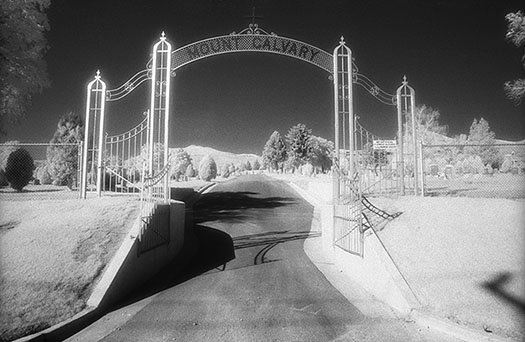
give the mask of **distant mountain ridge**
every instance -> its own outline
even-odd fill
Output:
[[[210,155],[215,161],[219,169],[223,165],[227,163],[232,163],[237,166],[244,162],[249,161],[252,165],[257,160],[262,164],[262,157],[255,154],[244,153],[242,154],[237,154],[229,152],[220,151],[216,149],[209,147],[198,146],[194,145],[188,146],[182,148],[191,156],[194,167],[198,167],[199,163],[206,155]],[[175,148],[170,148],[170,154],[174,152],[181,147]]]

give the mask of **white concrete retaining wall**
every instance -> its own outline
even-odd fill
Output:
[[[96,307],[104,306],[115,302],[121,299],[142,285],[171,261],[182,248],[184,241],[185,211],[185,206],[184,202],[176,201],[171,201],[170,205],[162,205],[157,208],[159,213],[169,215],[170,229],[170,243],[140,254],[138,254],[138,238],[141,225],[141,221],[140,216],[135,222],[128,236],[119,248],[87,302],[87,306]]]
[[[420,306],[419,302],[411,290],[381,242],[374,232],[370,231],[366,234],[364,242],[364,255],[360,256],[349,253],[338,247],[333,244],[334,218],[334,205],[320,205],[321,212],[323,251],[328,258],[333,261],[336,267],[342,272],[346,273],[353,280],[379,300],[389,305],[403,315],[409,314],[412,309]]]

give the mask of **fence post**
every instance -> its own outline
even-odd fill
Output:
[[[397,103],[397,112],[398,134],[397,132],[398,140],[398,150],[397,167],[399,182],[399,194],[404,197],[405,193],[404,180],[404,165],[403,132],[402,105],[402,101],[401,103],[402,97],[401,92],[402,86],[398,88],[396,93]]]
[[[421,176],[420,178],[421,184],[420,189],[421,187],[421,196],[424,197],[425,195],[425,167],[424,163],[423,154],[424,143],[421,141],[419,145],[419,149],[420,163],[420,171]]]
[[[418,164],[417,137],[416,133],[415,112],[415,93],[414,89],[407,85],[407,88],[411,91],[410,102],[410,110],[412,125],[412,137],[413,155],[414,153],[413,159],[414,167],[413,165],[414,173],[414,195],[417,196],[418,194],[418,190],[419,182],[417,168]]]
[[[82,166],[83,152],[83,141],[79,141],[77,147],[77,152],[78,156],[77,161],[77,184],[75,185],[79,186],[79,198],[81,199],[85,198],[85,185],[83,181],[83,170]]]

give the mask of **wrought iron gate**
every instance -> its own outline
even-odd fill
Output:
[[[406,168],[406,162],[403,162],[405,172],[403,182],[399,172],[400,164],[399,152],[398,148],[392,149],[375,148],[374,141],[382,141],[381,138],[371,133],[356,120],[355,127],[355,140],[356,166],[360,175],[360,186],[362,194],[366,196],[373,195],[387,195],[400,194],[400,189],[404,189],[404,191],[414,191],[415,185],[415,180],[414,173]],[[412,155],[404,151],[403,156],[403,160],[411,161]]]
[[[171,165],[169,161],[155,176],[142,178],[142,184],[140,200],[141,206],[141,229],[139,237],[138,255],[162,245],[169,244],[170,240],[170,218],[169,207],[165,202],[165,193],[163,181],[168,175]]]
[[[140,192],[142,186],[141,181],[144,176],[144,164],[148,159],[149,151],[148,147],[149,137],[150,113],[146,111],[146,117],[138,125],[126,132],[118,135],[108,136],[106,133],[105,142],[104,184],[102,188],[106,191],[125,192]]]
[[[333,73],[334,83],[335,145],[335,154],[334,158],[335,164],[333,175],[334,179],[334,245],[350,253],[363,255],[362,213],[360,198],[361,194],[360,189],[359,174],[356,170],[354,157],[355,145],[353,130],[354,122],[352,87],[353,79],[352,51],[346,45],[342,36],[339,46],[334,49],[334,69]]]
[[[335,144],[333,182],[334,203],[336,207],[334,244],[352,253],[363,255],[363,236],[362,189],[369,191],[376,182],[364,179],[371,163],[378,164],[382,175],[392,183],[395,176],[399,193],[405,194],[405,165],[403,159],[403,114],[406,122],[410,112],[414,120],[415,93],[405,80],[395,95],[386,93],[365,76],[359,73],[352,59],[352,53],[342,37],[333,54],[306,43],[269,33],[253,22],[248,28],[239,32],[198,41],[179,48],[173,51],[164,34],[154,46],[151,60],[146,65],[146,69],[139,72],[117,88],[108,91],[98,72],[94,80],[87,87],[85,150],[83,156],[82,195],[84,199],[87,188],[88,158],[91,152],[91,172],[99,196],[103,186],[128,191],[139,188],[148,201],[167,204],[169,200],[169,179],[166,168],[169,163],[170,78],[174,76],[177,69],[198,60],[220,54],[250,51],[286,55],[314,65],[332,74],[334,85],[334,114]],[[366,132],[366,143],[359,145],[357,141],[357,125],[353,111],[353,83],[360,85],[379,101],[398,108],[398,129],[399,149],[395,171],[383,173],[383,164],[394,162],[385,160],[385,155],[378,155],[369,149],[371,135]],[[151,80],[150,115],[146,129],[143,123],[126,134],[103,138],[105,102],[122,99],[147,80]],[[144,145],[147,150],[147,175],[155,179],[156,191],[146,191],[144,180],[137,185],[137,154],[142,155]],[[147,144],[141,144],[140,153],[131,142],[143,133],[144,128],[147,132]],[[124,154],[128,150],[127,157],[112,157],[114,150]],[[104,151],[110,150],[108,162],[103,163]],[[109,173],[108,182],[103,183],[102,172]],[[87,145],[92,132],[93,146]],[[417,156],[413,153],[415,166]],[[146,208],[144,212],[152,212]],[[142,178],[147,179],[143,172]],[[415,139],[412,146],[416,146]]]

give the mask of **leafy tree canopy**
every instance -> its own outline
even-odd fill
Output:
[[[48,170],[52,178],[55,185],[66,185],[71,188],[73,186],[79,166],[78,163],[78,144],[83,141],[83,124],[81,118],[73,112],[69,112],[62,116],[58,123],[56,132],[50,142],[51,144],[47,149]]]
[[[57,125],[57,129],[50,143],[79,143],[83,141],[83,133],[84,133],[82,120],[80,116],[70,111],[62,116],[59,121]]]
[[[511,42],[517,47],[522,47],[525,43],[525,15],[520,11],[514,13],[510,13],[505,16],[507,23],[507,28],[506,39]],[[508,98],[512,100],[517,104],[520,104],[522,99],[525,97],[525,79],[521,78],[513,81],[509,81],[504,84],[504,89]],[[525,54],[522,58],[523,67],[525,68]]]
[[[192,163],[192,158],[184,149],[180,148],[175,151],[175,155],[172,159],[173,166],[172,164],[171,176],[178,180],[182,176],[186,174],[187,169]]]
[[[289,158],[293,166],[297,167],[298,166],[306,164],[312,157],[312,146],[310,141],[312,136],[312,131],[303,124],[297,124],[290,128],[286,136],[286,140],[289,146]]]
[[[267,166],[274,170],[280,169],[287,157],[287,152],[286,145],[284,140],[278,131],[274,131],[268,140],[265,145],[262,153],[263,157],[263,163]]]
[[[7,163],[8,158],[11,153],[19,148],[18,143],[19,145],[19,141],[9,141],[0,146],[0,170],[4,170]]]
[[[321,169],[323,173],[327,171],[331,168],[332,164],[332,157],[334,150],[334,144],[330,141],[323,138],[322,137],[312,136],[311,139],[312,156],[310,161],[314,167]]]
[[[488,122],[482,118],[480,120],[474,119],[467,138],[467,145],[482,145],[480,146],[474,146],[466,148],[465,150],[468,154],[481,157],[482,161],[484,165],[488,164],[497,166],[501,158],[498,151],[494,146],[495,140],[495,133],[491,131]]]
[[[48,47],[44,32],[50,29],[45,11],[50,6],[50,0],[1,0],[0,5],[0,117],[0,133],[5,134],[5,124],[10,123],[19,123],[25,114],[26,107],[31,103],[32,95],[43,90],[49,83],[46,64],[43,56]]]
[[[491,131],[488,123],[485,119],[481,118],[480,120],[474,119],[469,131],[469,134],[467,140],[467,144],[494,144],[495,140],[495,133]]]
[[[436,139],[435,134],[446,135],[449,127],[445,125],[440,125],[439,121],[440,113],[437,109],[424,105],[415,107],[415,127],[417,140],[422,142],[425,144],[432,144],[437,142],[433,141]],[[409,136],[412,134],[412,120],[411,115],[407,115],[407,119],[406,129]]]

